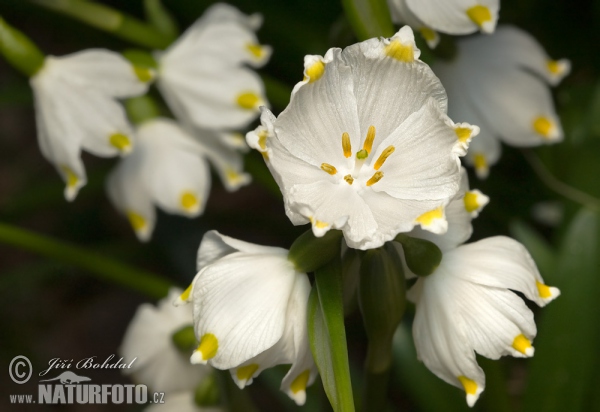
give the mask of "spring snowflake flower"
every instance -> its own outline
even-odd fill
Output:
[[[473,141],[466,159],[467,163],[474,166],[478,177],[484,178],[489,174],[489,166],[496,163],[500,156],[501,150],[500,140],[512,146],[533,146],[559,142],[564,137],[560,121],[555,111],[548,85],[556,85],[571,70],[568,60],[552,60],[530,35],[514,27],[500,27],[492,36],[477,36],[457,41],[457,55],[454,60],[447,62],[438,60],[432,67],[446,88],[450,100],[449,113],[454,118],[475,123],[481,126],[481,134]]]
[[[470,34],[478,30],[484,33],[493,33],[496,26],[500,4],[500,0],[388,0],[393,15],[399,16],[402,20],[411,25],[415,22],[431,31],[437,31],[449,34],[458,35]]]
[[[246,126],[257,117],[259,106],[266,104],[263,82],[255,72],[244,66],[260,67],[266,63],[271,53],[270,47],[259,45],[254,33],[261,25],[260,15],[245,16],[233,7],[223,4],[216,4],[207,10],[204,15],[185,32],[177,41],[164,52],[156,52],[155,56],[159,67],[157,85],[172,111],[182,122],[193,124],[200,128],[217,129],[238,129]]]
[[[117,209],[127,216],[139,239],[146,242],[151,236],[156,218],[155,205],[170,213],[191,217],[199,216],[203,211],[211,184],[208,158],[218,171],[226,188],[231,191],[250,182],[250,176],[242,172],[242,156],[235,151],[216,142],[218,138],[214,132],[204,131],[202,141],[212,140],[213,144],[207,145],[202,143],[172,120],[164,118],[156,118],[143,123],[137,129],[138,144],[135,150],[127,157],[122,160],[108,178],[107,185],[108,194]]]
[[[389,0],[387,1],[391,16],[393,22],[397,24],[405,24],[410,26],[414,30],[420,32],[430,48],[433,49],[439,44],[440,38],[437,32],[424,24],[408,7],[405,0]]]
[[[136,382],[142,383],[151,387],[153,391],[167,392],[166,397],[169,401],[171,392],[194,390],[201,380],[211,373],[210,368],[200,365],[190,365],[187,356],[176,347],[172,339],[172,335],[181,329],[192,324],[192,311],[186,307],[176,307],[172,305],[173,300],[182,293],[180,289],[172,288],[167,297],[161,300],[157,306],[149,304],[143,304],[139,307],[126,332],[120,351],[127,363],[135,359],[130,370],[125,368],[125,372],[132,375]]]
[[[319,237],[332,228],[341,229],[349,247],[364,249],[378,247],[398,233],[410,231],[416,224],[438,233],[446,229],[437,218],[459,187],[460,173],[459,156],[464,155],[470,139],[479,129],[467,124],[454,124],[446,115],[446,95],[442,85],[426,64],[418,60],[419,52],[415,45],[412,31],[407,25],[390,39],[372,39],[343,49],[330,49],[325,56],[306,56],[305,61],[305,80],[296,85],[289,105],[276,119],[268,109],[263,109],[261,124],[255,131],[247,134],[247,143],[262,153],[283,194],[288,217],[295,225],[311,222],[314,234]]]
[[[87,181],[83,164],[80,157],[81,149],[102,157],[126,154],[131,150],[133,143],[132,132],[123,108],[117,100],[145,93],[153,76],[152,71],[135,67],[116,52],[97,50],[87,50],[61,57],[47,56],[41,69],[29,80],[34,94],[39,145],[44,156],[55,165],[66,184],[65,196],[71,202]]]
[[[198,253],[198,273],[191,286],[179,299],[179,303],[192,300],[195,330],[200,344],[190,360],[194,363],[208,364],[219,369],[229,369],[234,380],[241,389],[248,384],[265,369],[280,364],[292,363],[291,368],[282,381],[281,389],[300,405],[304,404],[306,396],[305,390],[316,378],[317,371],[309,347],[307,329],[307,303],[311,287],[306,274],[297,272],[287,257],[288,251],[280,248],[260,246],[237,240],[212,231],[205,234]]]

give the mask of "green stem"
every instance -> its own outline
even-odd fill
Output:
[[[363,40],[380,36],[386,37],[390,37],[394,34],[394,30],[386,0],[342,0],[342,4],[346,15],[358,39]]]
[[[66,15],[81,21],[87,24],[110,33],[139,45],[155,49],[165,49],[171,42],[171,37],[165,35],[152,26],[131,16],[104,5],[85,0],[31,0],[41,6]]]
[[[363,411],[382,411],[386,410],[388,395],[389,381],[391,368],[388,368],[381,372],[375,373],[365,370],[365,377],[364,394],[363,405]]]
[[[112,282],[139,292],[149,297],[158,299],[166,296],[171,285],[170,281],[150,272],[145,272],[109,258],[88,251],[80,247],[43,235],[9,225],[0,223],[0,242],[9,245],[36,253],[42,256],[79,267],[88,271],[101,279]]]

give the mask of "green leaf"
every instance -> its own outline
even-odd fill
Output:
[[[525,246],[533,258],[543,276],[553,273],[555,269],[556,259],[556,253],[553,249],[543,237],[527,224],[521,221],[513,221],[510,225],[510,232],[513,237]]]
[[[146,17],[149,23],[171,41],[173,41],[178,37],[179,31],[176,21],[166,8],[162,4],[161,0],[144,0],[144,5]]]
[[[341,268],[341,261],[337,259],[315,272],[315,286],[311,292],[308,311],[309,337],[312,353],[320,373],[325,391],[335,412],[353,412],[354,408],[347,349],[345,329],[344,325]]]
[[[535,358],[531,360],[531,369],[524,402],[524,411],[538,411],[553,412],[590,410],[591,397],[597,389],[594,380],[594,374],[598,375],[597,368],[597,353],[600,342],[598,292],[600,288],[600,277],[598,271],[600,267],[599,221],[598,214],[585,210],[580,211],[571,224],[562,244],[555,271],[549,280],[562,290],[562,295],[544,311],[542,320],[539,324]]]
[[[386,0],[341,0],[347,17],[358,39],[363,40],[380,36],[386,37],[390,37],[394,34],[394,30]]]

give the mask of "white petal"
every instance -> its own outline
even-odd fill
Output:
[[[286,259],[286,254],[274,255],[251,255],[236,251],[201,270],[194,281],[193,294],[195,328],[200,344],[199,348],[192,357],[192,361],[203,362],[209,361],[211,365],[221,369],[230,369],[239,365],[271,347],[282,337],[285,326],[285,312],[294,283],[295,273],[292,264]],[[209,345],[202,345],[206,340]]]
[[[435,30],[450,34],[468,34],[480,30],[486,33],[492,33],[494,31],[498,17],[499,5],[499,0],[406,0],[409,9],[425,24]],[[468,11],[474,7],[480,8],[479,13],[469,16]],[[488,9],[485,12],[482,8]]]

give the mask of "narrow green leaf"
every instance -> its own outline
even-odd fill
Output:
[[[535,359],[531,359],[531,369],[524,402],[524,411],[537,411],[554,412],[590,410],[593,393],[598,389],[594,384],[594,374],[597,374],[597,353],[600,346],[600,329],[597,324],[600,317],[600,307],[597,296],[600,289],[600,263],[599,220],[597,214],[583,209],[574,219],[565,237],[559,254],[555,272],[551,278],[551,283],[560,288],[563,294],[543,312],[543,318],[539,325]]]
[[[532,256],[543,276],[553,273],[555,269],[556,259],[556,253],[543,237],[527,224],[521,221],[513,221],[510,225],[510,232],[513,237],[524,245]]]
[[[312,291],[309,301],[309,336],[312,352],[319,370],[325,391],[335,412],[354,412],[354,405],[349,366],[344,321],[344,315],[342,289],[341,263],[340,258],[315,271],[315,286]]]
[[[149,23],[171,41],[173,41],[177,38],[179,31],[176,21],[167,9],[162,4],[161,0],[144,0],[144,5],[146,17]]]
[[[358,39],[363,40],[380,36],[386,37],[390,37],[394,34],[394,30],[386,0],[341,0],[347,17]]]

